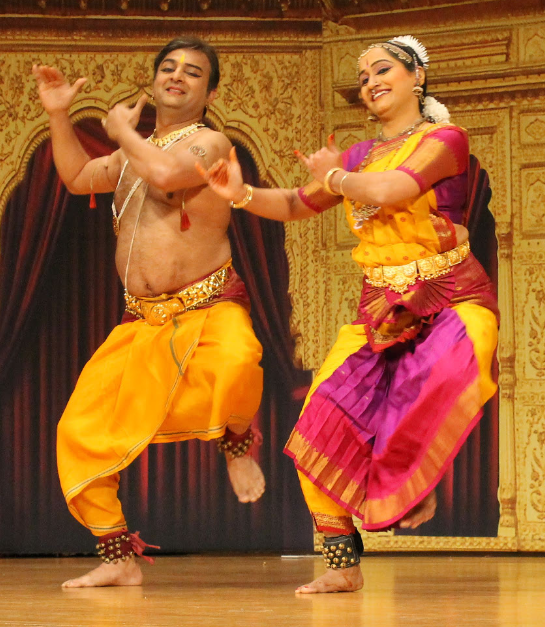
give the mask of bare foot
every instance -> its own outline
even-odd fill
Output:
[[[400,528],[411,528],[413,529],[417,527],[421,524],[428,521],[434,516],[437,504],[437,502],[435,490],[433,490],[419,503],[408,512],[401,520],[399,524]]]
[[[239,501],[244,503],[257,501],[265,491],[265,479],[260,467],[254,459],[249,455],[233,458],[226,452],[227,467],[230,480],[235,493]]]
[[[137,586],[141,585],[143,577],[141,569],[133,556],[124,561],[119,561],[115,564],[113,563],[103,563],[99,566],[81,577],[74,579],[70,579],[62,584],[62,588],[80,588],[110,586]]]
[[[329,569],[322,575],[309,584],[298,587],[295,592],[303,594],[325,593],[332,592],[348,592],[360,590],[363,586],[363,575],[359,566],[352,566],[354,567],[343,569]]]

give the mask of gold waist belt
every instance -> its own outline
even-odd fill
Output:
[[[155,297],[136,297],[131,295],[125,290],[126,311],[154,326],[163,325],[175,316],[197,308],[209,302],[216,296],[222,292],[230,277],[232,264],[230,259],[224,266],[200,281],[194,283],[174,294],[165,294]]]
[[[398,266],[381,266],[375,267],[363,266],[364,275],[367,281],[375,287],[387,287],[398,293],[405,293],[409,286],[415,284],[417,279],[428,280],[447,274],[452,266],[459,264],[469,256],[470,250],[469,242],[466,241],[451,250],[411,262],[407,264]]]

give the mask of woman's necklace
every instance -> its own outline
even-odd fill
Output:
[[[390,137],[385,137],[383,134],[382,129],[378,136],[377,140],[381,142],[386,142],[391,141],[400,137],[406,134],[410,135],[426,120],[421,116],[416,122],[411,125],[395,135]]]
[[[378,142],[383,143],[398,139],[406,135],[403,141],[392,153],[389,161],[386,167],[390,164],[401,149],[405,143],[425,120],[421,117],[414,123],[410,126],[394,136],[386,138],[381,131],[378,136],[374,141],[365,158],[358,169],[360,173],[364,171],[371,159],[373,151]],[[378,212],[382,207],[366,204],[357,204],[354,200],[350,200],[352,208],[351,214],[354,220],[353,228],[360,231],[365,222]]]

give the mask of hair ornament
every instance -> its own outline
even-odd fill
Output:
[[[432,96],[426,96],[424,100],[424,105],[422,113],[423,117],[436,123],[446,123],[450,122],[450,114],[446,106],[438,101],[437,99]]]
[[[410,47],[416,53],[418,58],[422,63],[424,69],[428,69],[429,65],[429,56],[427,51],[424,45],[417,39],[411,35],[406,35],[402,36],[398,36],[388,41]]]

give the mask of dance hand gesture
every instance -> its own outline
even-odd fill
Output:
[[[79,90],[86,81],[86,78],[80,78],[72,85],[69,84],[62,73],[57,69],[49,66],[37,65],[33,65],[32,71],[37,81],[39,95],[46,112],[50,115],[60,112],[66,112],[69,108]]]
[[[343,168],[342,154],[336,146],[333,133],[328,138],[327,147],[323,147],[317,152],[308,157],[296,150],[295,154],[300,161],[305,165],[317,181],[322,183],[328,171],[335,167]]]
[[[106,119],[102,119],[101,122],[109,137],[114,141],[118,141],[120,133],[125,128],[135,129],[138,124],[142,110],[148,99],[144,93],[138,100],[134,106],[130,107],[122,103],[116,105],[110,110]]]
[[[198,161],[195,164],[196,169],[216,194],[230,201],[239,202],[245,197],[246,193],[243,183],[241,168],[236,156],[235,147],[231,147],[229,154],[229,162],[222,158],[217,161],[207,171]]]

